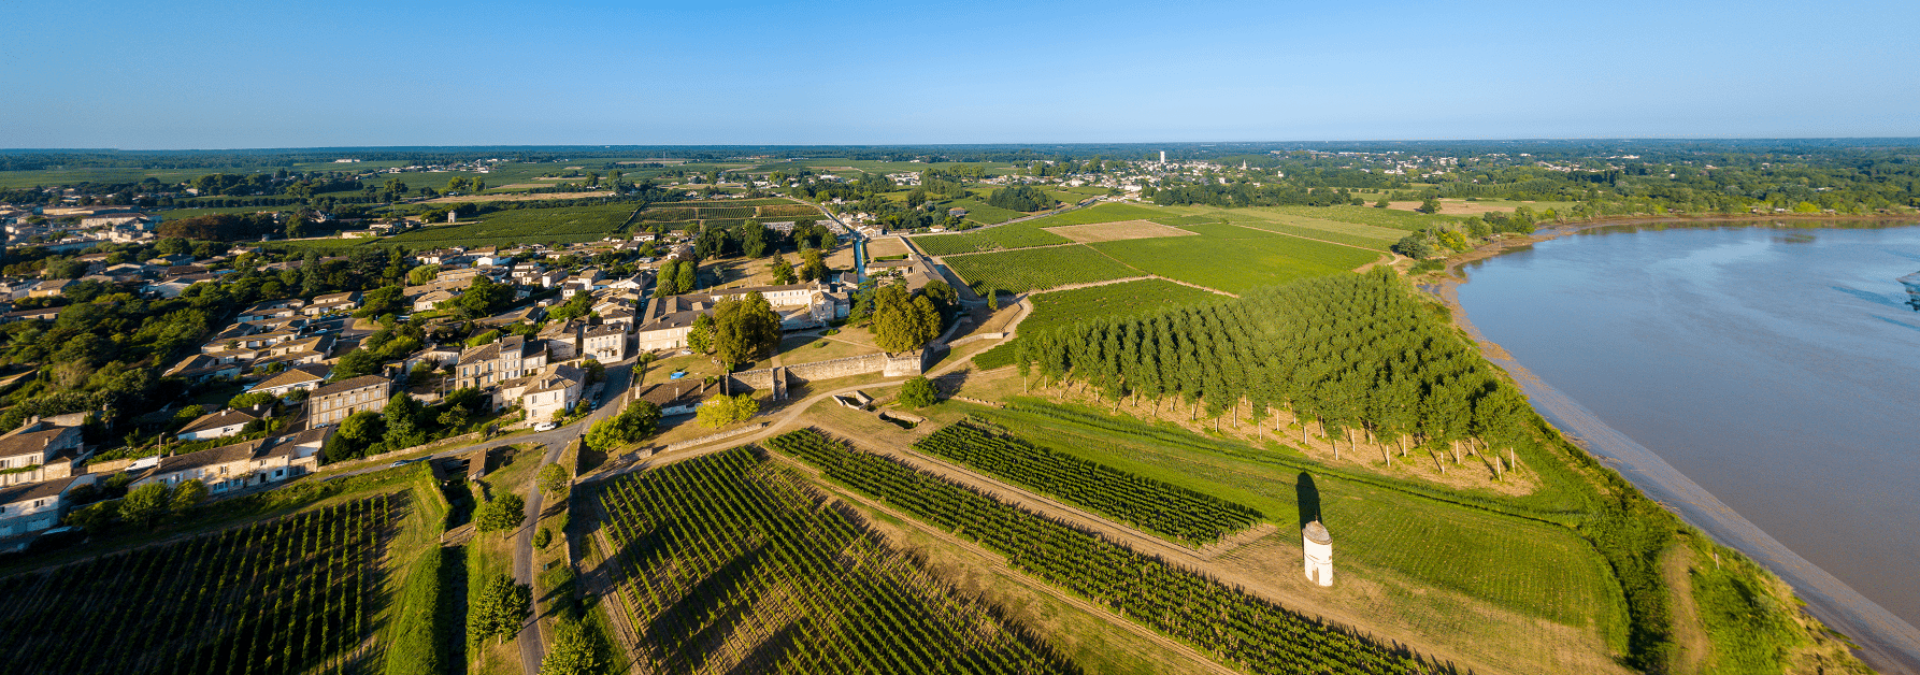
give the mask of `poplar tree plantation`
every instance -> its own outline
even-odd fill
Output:
[[[1417,448],[1430,452],[1444,473],[1447,461],[1461,463],[1463,451],[1506,449],[1505,466],[1489,455],[1499,472],[1516,463],[1512,447],[1526,435],[1525,401],[1518,391],[1494,374],[1449,325],[1437,318],[1390,269],[1365,274],[1325,277],[1251,292],[1240,299],[1121,319],[1100,318],[1040,333],[1017,343],[1016,364],[1024,377],[1085,387],[1117,405],[1128,397],[1189,420],[1210,419],[1218,430],[1222,416],[1250,420],[1264,431],[1280,432],[1279,411],[1289,411],[1298,419],[1301,443],[1316,425],[1333,446],[1337,459],[1343,442],[1350,453],[1363,441],[1377,444],[1387,464]]]

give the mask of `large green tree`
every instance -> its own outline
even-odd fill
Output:
[[[938,312],[928,298],[913,296],[897,284],[876,289],[874,297],[874,335],[877,346],[890,353],[899,353],[920,349],[938,335],[940,321]]]
[[[530,614],[532,607],[532,591],[529,585],[515,583],[511,576],[501,573],[492,576],[484,581],[478,596],[469,610],[468,623],[468,635],[474,643],[489,638],[494,638],[501,643],[508,638],[516,636]]]
[[[753,292],[740,299],[725,299],[716,304],[714,314],[714,348],[721,361],[731,366],[749,361],[773,348],[778,342],[780,335],[780,319],[764,296],[757,292]]]

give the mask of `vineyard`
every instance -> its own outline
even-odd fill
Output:
[[[1085,246],[1073,245],[960,256],[944,259],[947,265],[978,292],[989,288],[1017,293],[1047,289],[1068,285],[1139,276],[1144,274]]]
[[[1238,294],[1258,286],[1279,285],[1304,278],[1339,274],[1380,258],[1379,254],[1360,249],[1225,224],[1199,224],[1186,228],[1204,236],[1124,240],[1091,244],[1095,249],[1128,265],[1161,276]]]
[[[1147,531],[1165,536],[1192,546],[1209,544],[1232,532],[1246,528],[1258,522],[1262,515],[1253,509],[1114,468],[1036,446],[1019,439],[995,433],[975,423],[963,422],[946,427],[913,445],[916,450],[942,457],[1058,498]]]
[[[793,472],[744,447],[733,449],[614,480],[598,494],[623,574],[620,591],[644,640],[636,647],[655,673],[783,672],[804,673],[870,672],[875,673],[1077,673],[1037,637],[1000,618],[995,608],[956,594],[928,575],[918,562],[889,548],[849,510],[805,485]]]
[[[1374,208],[1370,206],[1339,205],[1322,207],[1306,206],[1290,206],[1258,207],[1258,211],[1353,223],[1412,232],[1420,231],[1440,222],[1458,222],[1464,218],[1442,215],[1429,215],[1408,211]]]
[[[1141,219],[1148,219],[1168,215],[1165,211],[1157,208],[1128,204],[1113,204],[1109,203],[1072,211],[1033,220],[1025,223],[1038,228],[1055,227],[1069,225],[1080,225]],[[1085,197],[1073,197],[1070,201],[1076,201]]]
[[[416,248],[427,248],[456,245],[467,246],[508,245],[538,242],[571,243],[597,241],[622,227],[639,205],[630,203],[579,207],[505,210],[487,214],[482,220],[442,226],[432,226],[386,238],[382,242]]]
[[[860,451],[814,430],[800,430],[770,439],[769,446],[821,469],[829,479],[886,502],[932,524],[1007,556],[1010,566],[1061,587],[1160,632],[1185,641],[1225,662],[1255,673],[1439,673],[1447,669],[1396,645],[1384,644],[1248,594],[1203,575],[1136,552],[1092,533],[1042,517],[888,458]]]
[[[329,673],[358,668],[370,658],[355,651],[373,635],[372,615],[378,608],[380,548],[400,509],[394,497],[380,496],[162,546],[153,546],[38,573],[0,578],[0,651],[6,663],[4,672],[16,674],[145,673],[190,675],[306,672]]]
[[[1034,227],[1026,223],[1017,223],[965,233],[915,237],[913,242],[930,256],[939,256],[1074,243],[1069,239]]]

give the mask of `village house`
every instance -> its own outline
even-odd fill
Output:
[[[382,412],[387,403],[392,383],[387,378],[377,375],[363,375],[338,382],[316,389],[309,397],[308,404],[310,428],[314,428],[336,424],[353,413],[363,411]]]
[[[668,417],[694,414],[699,405],[712,396],[718,393],[718,387],[704,384],[687,383],[674,381],[656,384],[638,396],[638,400],[646,401],[659,407],[663,417]]]
[[[237,435],[243,432],[248,424],[268,419],[271,415],[272,407],[268,405],[245,409],[230,409],[204,415],[194,420],[175,434],[177,439],[187,441],[200,441]]]
[[[46,530],[56,526],[63,515],[72,489],[82,486],[94,484],[96,478],[90,474],[68,478],[16,485],[0,489],[0,540]]]
[[[316,470],[320,461],[319,453],[332,429],[313,429],[293,435],[248,441],[197,452],[162,458],[156,467],[130,483],[133,488],[149,483],[160,483],[173,486],[192,480],[201,480],[211,494],[221,494],[236,489],[284,481]]]
[[[594,359],[602,363],[613,363],[627,359],[628,335],[622,326],[614,325],[603,325],[586,330],[581,338],[583,355]]]
[[[496,409],[515,404],[520,405],[526,412],[528,420],[545,421],[570,411],[580,400],[584,388],[585,376],[583,371],[569,364],[555,364],[545,367],[541,372],[504,384],[496,390],[494,400]]]
[[[86,456],[81,429],[76,425],[56,425],[51,420],[32,419],[25,425],[0,437],[0,487],[72,477],[77,464]]]
[[[585,328],[584,322],[574,320],[550,322],[540,330],[536,337],[545,342],[550,361],[564,361],[578,358],[581,354],[581,334]]]
[[[538,339],[531,341],[520,335],[509,335],[489,344],[471,348],[463,352],[456,367],[456,388],[483,387],[518,378],[541,370],[548,362],[545,342]]]
[[[308,316],[319,316],[338,313],[349,312],[358,308],[360,297],[359,292],[343,292],[318,296],[309,304],[302,309],[302,313]]]
[[[296,391],[312,391],[320,387],[325,379],[325,369],[315,366],[304,365],[291,367],[285,371],[253,386],[248,392],[267,393],[284,399]]]

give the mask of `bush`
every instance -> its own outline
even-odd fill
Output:
[[[533,544],[538,548],[545,549],[551,541],[552,533],[547,528],[543,527],[538,529],[533,538]]]
[[[525,521],[525,503],[522,498],[509,492],[501,494],[476,509],[474,519],[477,529],[484,533],[507,531],[517,528]]]
[[[901,390],[898,400],[903,405],[915,408],[921,408],[936,403],[938,399],[936,390],[928,379],[923,376],[917,376],[906,381]]]

